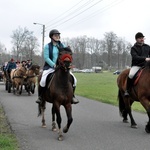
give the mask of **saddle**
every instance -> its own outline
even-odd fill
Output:
[[[133,78],[133,85],[135,86],[138,82],[140,78],[144,68],[139,69],[138,71]]]
[[[45,87],[49,88],[51,84],[54,74],[54,73],[55,72],[51,73],[47,76],[46,82],[46,86]]]

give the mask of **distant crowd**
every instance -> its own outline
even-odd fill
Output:
[[[12,69],[15,69],[21,67],[23,64],[27,69],[31,67],[32,63],[32,60],[25,60],[27,61],[24,60],[20,62],[19,60],[15,61],[12,57],[11,60],[7,62],[4,63],[2,67],[2,70],[5,71],[9,72],[10,73]]]

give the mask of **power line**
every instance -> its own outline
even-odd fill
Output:
[[[91,8],[94,7],[94,6],[104,0],[99,0],[99,1],[95,3],[89,7],[85,9],[79,13],[77,13],[77,14],[73,16],[68,19],[67,19],[60,24],[54,26],[56,27],[65,23],[71,20],[80,15]],[[49,26],[48,25],[48,27],[49,27]]]
[[[69,27],[73,27],[75,24],[79,24],[81,22],[86,21],[101,13],[102,13],[107,10],[110,9],[116,5],[124,1],[125,0],[116,0],[114,1],[108,5],[104,7],[99,10],[94,12],[95,13],[90,14],[90,17],[89,15],[85,18],[84,19],[80,19],[80,20],[72,24],[68,27],[64,27],[68,29]],[[63,27],[62,29],[64,29]]]
[[[108,5],[97,11],[96,11],[90,15],[88,15],[86,18],[84,17],[84,19],[80,19],[80,20],[70,25],[69,25],[69,27],[67,27],[67,30],[69,27],[72,27],[73,25],[78,24],[81,22],[89,20],[95,16],[101,13],[103,13],[105,11],[111,8],[114,6],[124,1],[123,0],[119,0],[119,1],[118,0],[115,0],[115,1]],[[118,2],[117,2],[118,1]]]
[[[83,1],[85,0],[82,0],[80,1],[76,4],[73,6],[68,10],[61,14],[61,16],[56,17],[52,20],[51,20],[48,22],[44,24],[49,24],[49,23],[54,21],[58,19],[59,18],[60,18],[68,12],[78,5]]]

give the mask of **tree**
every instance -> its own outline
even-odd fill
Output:
[[[111,32],[106,32],[104,35],[104,39],[106,47],[106,50],[108,54],[108,61],[107,59],[108,63],[107,61],[109,67],[112,67],[112,54],[115,49],[116,45],[117,35],[115,33]]]
[[[12,52],[15,57],[16,55],[16,59],[20,59],[18,58],[22,59],[22,56],[26,56],[24,57],[29,58],[30,55],[31,57],[34,51],[34,49],[36,49],[39,45],[36,37],[33,36],[33,32],[28,30],[26,27],[24,28],[19,27],[18,29],[14,30],[12,36],[11,35],[12,41],[11,41],[13,45],[13,50]]]

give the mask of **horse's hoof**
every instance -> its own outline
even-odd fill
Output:
[[[63,130],[64,133],[67,133],[68,132],[68,128],[66,127],[64,127]]]
[[[42,125],[42,128],[46,128],[46,125]]]
[[[52,128],[52,131],[55,132],[57,131],[57,128]]]
[[[63,141],[63,136],[61,134],[58,138],[59,141]]]
[[[147,128],[147,124],[145,128],[146,133],[150,133],[150,131],[148,127]]]
[[[129,123],[127,119],[123,119],[123,123]]]
[[[137,129],[137,125],[131,125],[131,128]]]

